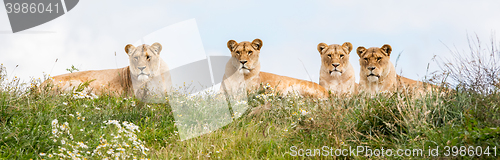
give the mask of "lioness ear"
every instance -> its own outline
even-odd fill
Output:
[[[384,44],[381,48],[383,52],[385,52],[387,56],[390,56],[390,54],[392,51],[392,47],[390,45],[386,44]]]
[[[365,53],[366,49],[365,47],[361,46],[357,48],[357,53],[360,58],[361,58],[364,53]]]
[[[262,40],[258,39],[254,39],[252,42],[252,47],[254,47],[254,49],[259,50],[261,49],[263,43]]]
[[[155,52],[155,54],[159,55],[162,49],[162,45],[159,43],[157,42],[151,45],[151,49]]]
[[[351,43],[349,42],[345,42],[342,46],[342,47],[347,49],[348,51],[347,55],[348,54],[350,54],[350,51],[351,53],[353,47]]]
[[[132,50],[136,49],[135,48],[132,44],[128,44],[127,46],[126,44],[125,51],[130,57],[130,55]]]
[[[238,43],[234,40],[230,40],[227,42],[227,46],[231,52],[234,50]]]
[[[321,53],[319,54],[323,54],[323,52],[322,51],[327,48],[328,48],[328,45],[325,43],[319,43],[317,47],[317,50]]]

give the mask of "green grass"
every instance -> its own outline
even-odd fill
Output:
[[[431,158],[427,153],[428,148],[441,147],[440,155],[443,156],[443,146],[489,147],[490,154],[494,154],[493,146],[500,150],[500,114],[499,110],[500,94],[483,95],[466,92],[430,93],[424,97],[418,98],[400,92],[383,94],[372,97],[360,95],[355,95],[348,97],[333,97],[324,101],[295,97],[282,98],[270,96],[266,101],[254,94],[250,95],[250,108],[268,105],[271,109],[256,115],[244,114],[227,125],[210,133],[186,140],[180,140],[171,106],[167,104],[151,104],[143,103],[133,98],[123,98],[104,95],[94,99],[88,98],[75,98],[71,95],[57,95],[27,91],[21,94],[2,89],[0,93],[0,159],[49,159],[49,153],[56,159],[58,152],[69,156],[79,154],[87,159],[104,158],[111,147],[95,150],[104,144],[119,145],[129,141],[115,125],[102,123],[109,120],[117,120],[121,124],[126,121],[137,125],[140,132],[134,133],[148,150],[134,150],[132,144],[121,153],[131,158],[170,159],[174,158],[189,159],[195,158],[206,159],[292,159],[291,146],[296,151],[300,149],[320,149],[324,146],[336,149],[346,149],[350,147],[367,146],[373,149],[424,149],[424,154],[418,158]],[[212,119],[214,113],[207,111],[207,115],[195,115],[194,110],[205,111],[202,103],[198,108],[188,107],[184,117],[191,115],[205,119]],[[52,123],[55,118],[59,126],[67,122],[68,130],[54,138]],[[368,158],[361,154],[346,156],[350,158]],[[496,159],[500,156],[497,152],[497,157],[484,156],[480,157]],[[88,148],[74,147],[84,143]],[[409,158],[393,156],[384,158]],[[190,98],[202,102],[207,100]],[[117,146],[112,153],[118,153]],[[314,158],[332,158],[318,156]],[[94,150],[101,152],[101,157]],[[122,138],[114,138],[121,134]],[[467,156],[463,158],[475,158]]]

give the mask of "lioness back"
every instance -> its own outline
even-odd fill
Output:
[[[80,85],[86,82],[90,83],[85,89],[86,92],[91,93],[102,94],[106,92],[113,93],[117,95],[123,95],[130,96],[132,84],[130,80],[130,73],[128,65],[127,67],[116,69],[98,70],[84,71],[72,73],[65,74],[52,77],[52,82],[55,90],[67,92],[75,90]],[[44,82],[45,85],[48,82]]]
[[[310,81],[302,80],[285,76],[278,75],[270,73],[264,72],[260,72],[259,76],[260,76],[262,85],[263,84],[268,84],[272,87],[274,87],[279,91],[285,94],[289,93],[293,93],[295,92],[300,95],[301,95],[308,97],[325,98],[329,95],[326,89],[318,84]]]

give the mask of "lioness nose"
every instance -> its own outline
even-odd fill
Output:
[[[143,67],[139,67],[137,68],[141,70],[141,71],[146,68],[145,66]]]
[[[367,69],[371,71],[372,71],[377,67],[368,67]]]
[[[337,67],[341,64],[337,63],[334,63],[332,65],[335,67]]]
[[[243,61],[240,61],[240,63],[244,64],[248,61],[245,60],[241,60]]]

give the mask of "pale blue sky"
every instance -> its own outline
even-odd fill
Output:
[[[0,7],[0,63],[4,64],[10,72],[19,64],[14,74],[26,80],[30,77],[41,77],[43,72],[56,75],[68,72],[64,70],[72,65],[84,70],[107,69],[128,66],[128,60],[123,48],[126,44],[133,43],[150,33],[173,24],[195,18],[205,53],[212,55],[230,55],[225,43],[231,39],[238,41],[251,41],[256,38],[263,39],[263,47],[260,54],[262,70],[282,75],[303,79],[309,79],[306,68],[313,81],[318,82],[320,63],[320,58],[316,47],[318,43],[341,44],[347,41],[355,45],[350,58],[358,76],[359,68],[358,57],[354,50],[359,46],[372,47],[390,43],[393,49],[391,60],[395,62],[397,55],[402,52],[397,68],[398,73],[402,72],[404,76],[414,79],[422,79],[426,72],[427,63],[430,63],[430,72],[439,69],[431,59],[436,55],[444,57],[451,56],[445,44],[463,51],[468,49],[466,34],[477,34],[486,43],[491,37],[492,33],[500,28],[500,9],[500,1],[489,0],[467,1],[446,0],[442,1],[427,0],[411,1],[386,0],[382,1],[237,1],[179,1],[145,2],[109,0],[105,1],[87,0],[80,2],[75,8],[66,14],[50,22],[22,32],[12,34],[5,8]],[[162,44],[165,49],[170,44]],[[59,61],[54,64],[56,57]]]

